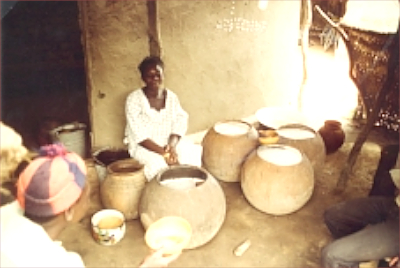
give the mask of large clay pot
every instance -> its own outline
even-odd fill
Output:
[[[191,224],[192,230],[192,235],[190,240],[185,248],[189,249],[198,247],[210,241],[219,231],[224,221],[226,213],[226,201],[224,193],[217,180],[203,168],[186,165],[170,166],[167,170],[161,172],[152,180],[148,183],[142,193],[139,208],[141,222],[146,230],[152,222],[166,216],[178,216],[184,218]],[[194,180],[194,184],[189,183]]]
[[[345,134],[342,128],[342,126],[340,122],[335,120],[328,120],[324,122],[324,126],[321,127],[318,131],[322,138],[324,142],[326,150],[326,153],[329,154],[336,152],[343,144],[345,139]]]
[[[323,140],[320,134],[313,129],[305,125],[297,124],[292,124],[280,127],[277,131],[280,138],[278,143],[288,145],[298,149],[307,156],[310,161],[313,168],[316,173],[322,170],[325,160],[326,156],[325,145]]]
[[[105,208],[118,210],[123,213],[126,220],[136,219],[139,217],[138,208],[140,197],[143,189],[147,181],[144,175],[144,166],[134,159],[126,159],[122,160],[118,160],[107,166],[107,175],[100,187],[100,194],[102,203]]]
[[[249,123],[237,120],[217,122],[205,135],[202,142],[203,149],[202,160],[203,167],[209,171],[216,179],[227,182],[238,182],[240,179],[240,173],[241,167],[248,154],[256,148],[258,144],[258,135],[256,129],[251,125]]]
[[[296,211],[306,204],[312,194],[314,187],[314,175],[312,166],[307,157],[294,147],[283,145],[274,144],[272,145],[264,145],[260,147],[248,157],[242,168],[241,178],[241,185],[244,195],[251,205],[260,210],[266,213],[274,215],[282,215],[291,213]]]

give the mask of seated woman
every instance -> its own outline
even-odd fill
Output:
[[[144,174],[148,181],[152,179],[161,171],[169,166],[179,164],[201,165],[201,145],[196,146],[182,139],[187,130],[188,115],[183,109],[176,94],[163,86],[164,74],[164,64],[159,57],[146,57],[138,67],[145,85],[144,87],[133,91],[127,98],[125,109],[127,123],[124,142],[128,145],[129,154],[144,165]]]

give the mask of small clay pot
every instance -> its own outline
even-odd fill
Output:
[[[329,120],[325,121],[324,126],[319,129],[318,131],[323,139],[325,144],[326,151],[327,155],[335,152],[343,145],[345,138],[345,134],[342,128],[342,126],[340,122],[335,120]]]

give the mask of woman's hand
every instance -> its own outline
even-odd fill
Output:
[[[399,257],[397,256],[393,258],[391,258],[391,260],[389,262],[389,267],[400,267]]]
[[[163,156],[165,160],[168,165],[174,165],[179,164],[178,160],[178,156],[176,152],[175,148],[169,145],[168,145],[164,147],[164,152]]]
[[[169,263],[170,263],[175,260],[180,256],[181,252],[170,255],[168,255],[164,256],[164,250],[165,249],[161,248],[146,257],[143,262],[139,267],[140,268],[153,267],[167,267]]]

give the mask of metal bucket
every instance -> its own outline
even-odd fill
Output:
[[[65,146],[68,151],[74,152],[81,156],[82,158],[86,158],[86,140],[85,133],[86,125],[82,123],[76,123],[72,123],[60,126],[52,130],[51,131],[53,142],[61,142]]]

